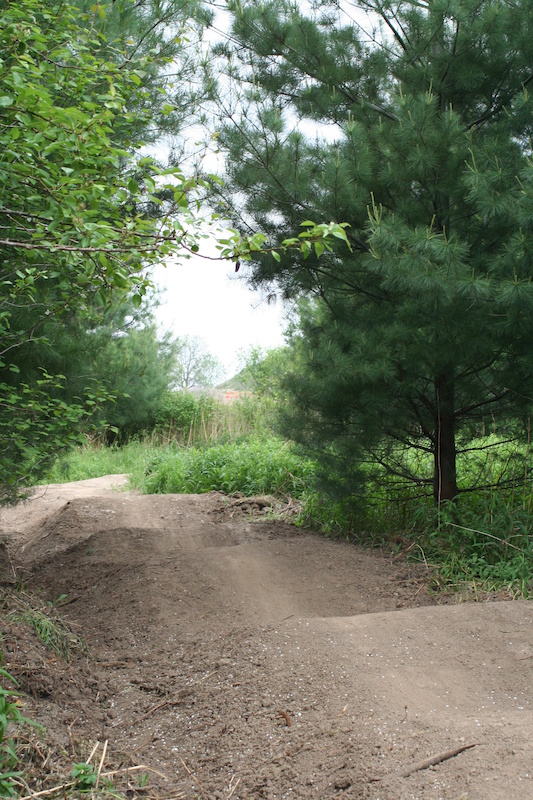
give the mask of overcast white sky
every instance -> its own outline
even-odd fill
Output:
[[[251,291],[243,280],[236,279],[234,265],[221,261],[210,261],[199,258],[169,263],[166,267],[159,267],[153,275],[154,281],[163,290],[161,306],[155,314],[162,332],[170,331],[175,336],[191,335],[199,336],[206,342],[208,350],[224,364],[229,378],[238,371],[238,350],[247,350],[254,345],[269,348],[283,345],[284,310],[281,301],[268,305],[261,295]]]

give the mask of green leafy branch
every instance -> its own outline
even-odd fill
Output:
[[[351,252],[352,249],[345,229],[349,227],[348,223],[317,223],[307,220],[300,224],[306,229],[297,236],[285,239],[278,246],[268,246],[268,237],[264,234],[259,232],[246,237],[241,236],[237,230],[229,229],[229,236],[219,239],[218,247],[221,258],[232,260],[238,265],[241,260],[250,261],[254,255],[270,253],[276,261],[281,262],[281,254],[291,250],[301,252],[306,259],[313,251],[318,258],[326,251],[333,252],[333,244],[335,239],[343,241]]]

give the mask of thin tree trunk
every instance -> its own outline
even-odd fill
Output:
[[[449,374],[443,373],[438,378],[435,384],[435,397],[436,405],[435,428],[434,473],[434,499],[437,506],[446,501],[456,502],[458,494],[456,468],[455,423],[455,410],[454,383]]]

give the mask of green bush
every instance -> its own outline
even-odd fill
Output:
[[[142,481],[136,484],[144,493],[202,493],[215,490],[231,493],[241,492],[246,495],[269,494],[300,496],[305,491],[312,474],[312,465],[307,461],[298,457],[283,440],[271,438],[267,439],[250,439],[243,442],[216,446],[203,449],[196,448],[182,449],[171,446],[158,452],[148,463]]]

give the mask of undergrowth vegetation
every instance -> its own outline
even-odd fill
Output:
[[[465,485],[477,483],[479,488],[461,493],[457,504],[444,505],[438,510],[434,507],[430,482],[426,487],[402,481],[373,465],[371,478],[360,493],[352,497],[325,501],[319,493],[313,492],[305,499],[302,515],[302,523],[322,529],[329,536],[344,536],[369,545],[404,552],[410,559],[421,560],[434,570],[434,590],[457,591],[475,597],[483,593],[503,591],[511,595],[530,596],[533,592],[533,466],[527,445],[498,441],[496,437],[491,437],[478,447],[476,440],[471,443],[471,452],[462,456],[461,472]],[[407,452],[406,458],[419,456]]]
[[[215,490],[230,494],[241,493],[247,496],[262,494],[301,496],[309,482],[313,470],[310,462],[295,455],[288,444],[277,438],[250,438],[244,441],[203,448],[190,448],[168,447],[153,455],[146,465],[144,474],[138,484],[134,481],[135,485],[145,493],[202,493]]]
[[[262,437],[270,430],[274,414],[273,401],[268,397],[262,398],[250,397],[245,394],[236,402],[226,403],[207,395],[197,396],[187,392],[168,392],[163,399],[162,406],[157,415],[154,429],[124,443],[108,444],[105,439],[88,439],[84,446],[73,448],[59,456],[43,479],[42,483],[58,483],[88,479],[110,474],[128,473],[132,475],[135,486],[142,488],[143,478],[146,467],[159,459],[168,446],[176,455],[186,448],[200,449],[214,445],[230,444],[254,437]]]
[[[204,395],[194,395],[188,392],[168,392],[163,399],[162,406],[156,417],[155,433],[162,442],[172,442],[187,446],[195,446],[232,441],[261,434],[272,425],[275,412],[275,406],[271,396],[256,397],[243,392],[238,400],[233,402],[224,402],[214,396]]]

